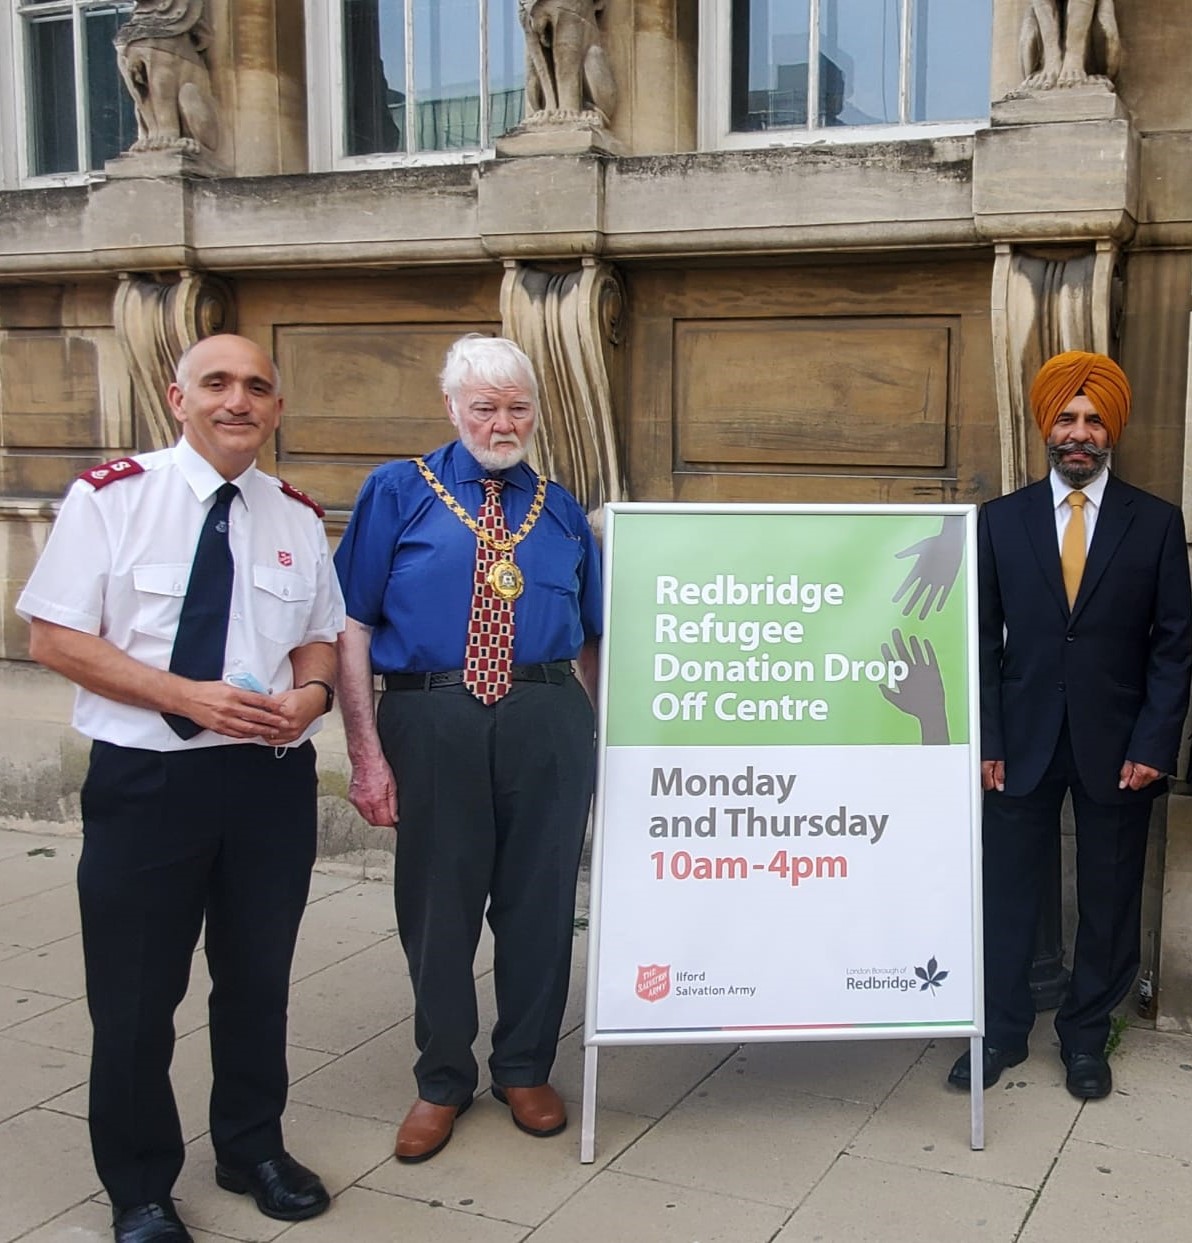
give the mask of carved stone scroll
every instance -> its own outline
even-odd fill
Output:
[[[1035,249],[998,244],[995,262],[991,309],[1002,465],[1001,482],[1004,493],[1017,488],[1043,471],[1042,451],[1028,403],[1029,386],[1042,363],[1055,354],[1073,348],[1113,354],[1121,282],[1116,270],[1117,250],[1111,242],[1097,242],[1094,250]]]
[[[204,15],[204,0],[136,0],[133,13],[114,38],[121,75],[134,101],[138,131],[132,152],[175,151],[194,155],[214,153],[219,141],[218,115],[207,63],[207,52],[213,33]]]
[[[538,468],[570,489],[589,513],[597,512],[605,502],[623,499],[626,495],[622,455],[615,411],[617,357],[625,299],[623,286],[615,268],[592,259],[584,259],[580,270],[561,273],[543,271],[512,261],[508,262],[500,299],[504,333],[523,348],[534,364],[540,386],[541,406],[540,425],[533,452]]]
[[[114,300],[114,325],[128,366],[138,404],[145,417],[150,443],[146,448],[162,448],[175,443],[179,430],[167,403],[166,392],[173,379],[176,362],[186,348],[208,335],[234,329],[235,311],[231,289],[222,280],[185,270],[176,282],[168,283],[147,277],[123,273]]]

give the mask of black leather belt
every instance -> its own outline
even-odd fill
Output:
[[[465,675],[462,668],[448,671],[424,673],[387,673],[382,675],[383,688],[387,691],[416,690],[430,690],[461,684]],[[512,666],[511,680],[554,684],[560,686],[572,673],[572,664],[569,659],[535,664]]]

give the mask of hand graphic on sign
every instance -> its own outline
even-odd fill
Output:
[[[943,609],[957,576],[963,555],[965,538],[965,522],[959,515],[942,518],[940,532],[917,542],[895,554],[896,558],[915,557],[915,563],[891,599],[895,604],[910,591],[902,610],[904,616],[909,616],[922,599],[918,619],[925,620],[934,605],[937,612]]]
[[[881,653],[888,664],[897,659],[907,667],[907,675],[894,687],[880,686],[881,694],[897,709],[917,718],[921,728],[922,745],[948,745],[949,737],[943,682],[935,652],[930,640],[911,635],[908,642],[896,628],[892,634],[892,644],[882,644]]]

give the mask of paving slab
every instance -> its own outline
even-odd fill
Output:
[[[74,884],[78,860],[82,846],[81,838],[72,839],[26,838],[18,834],[5,834],[9,838],[24,838],[19,842],[13,841],[0,844],[0,906],[55,888]]]
[[[884,1101],[926,1051],[928,1041],[869,1040],[865,1041],[821,1041],[747,1044],[741,1047],[720,1073],[732,1073],[757,1083],[773,1085],[777,1088],[792,1087],[804,1092],[840,1100],[850,1100],[875,1107]]]
[[[971,1147],[970,1104],[968,1094],[948,1086],[945,1079],[952,1062],[967,1046],[967,1041],[946,1040],[932,1043],[850,1145],[852,1155],[1020,1187],[1041,1188],[1058,1150],[1077,1117],[1081,1104],[1065,1091],[1062,1064],[1048,1047],[1037,1048],[1027,1061],[1005,1073],[1000,1083],[985,1093],[985,1150],[974,1152]]]
[[[410,1165],[389,1158],[361,1180],[361,1186],[426,1202],[436,1201],[487,1217],[533,1226],[543,1222],[649,1127],[651,1120],[628,1114],[602,1112],[599,1118],[600,1143],[595,1164],[580,1165],[578,1116],[561,1135],[538,1139],[516,1129],[506,1108],[486,1093],[478,1098],[466,1115],[458,1120],[453,1138],[445,1149],[431,1161]]]
[[[731,1044],[666,1046],[654,1044],[638,1046],[612,1046],[599,1049],[597,1060],[597,1100],[599,1108],[632,1113],[659,1119],[734,1054],[737,1048]],[[561,1039],[552,1082],[566,1100],[577,1103],[582,1100],[584,1051],[582,1025]]]
[[[909,1168],[845,1154],[837,1161],[775,1238],[774,1243],[886,1243],[896,1240],[930,1239],[933,1243],[1014,1243],[1034,1198],[1031,1190],[955,1176],[944,1172]]]
[[[0,904],[0,942],[37,949],[79,933],[80,919],[76,886],[73,882],[60,884],[43,892]]]
[[[938,1243],[1088,1243],[1185,1239],[1192,1213],[1192,1039],[1133,1025],[1114,1058],[1115,1092],[1104,1101],[1081,1103],[1067,1095],[1053,1033],[1041,1022],[1029,1058],[986,1095],[986,1150],[970,1151],[968,1095],[945,1087],[946,1070],[968,1042],[914,1040],[619,1046],[600,1050],[596,1163],[578,1163],[586,938],[578,915],[572,981],[553,1079],[568,1102],[573,1123],[562,1136],[540,1141],[516,1131],[506,1109],[489,1096],[486,1062],[493,1023],[491,936],[486,927],[476,959],[480,1095],[449,1146],[431,1162],[408,1167],[392,1160],[394,1130],[415,1095],[412,1000],[393,917],[390,884],[318,870],[301,932],[291,997],[291,1103],[285,1120],[290,1148],[323,1176],[336,1198],[330,1213],[315,1222],[288,1224],[265,1219],[250,1201],[216,1188],[206,1115],[210,1078],[205,957],[197,951],[187,995],[178,1011],[174,1077],[189,1152],[176,1195],[197,1243],[391,1243],[721,1243],[881,1243],[922,1238]],[[71,861],[77,838],[0,831],[0,1120],[0,1226],[0,1243],[108,1243],[110,1213],[91,1164],[86,1131],[86,1063],[90,1042]]]
[[[86,1081],[89,1063],[87,1058],[68,1052],[25,1043],[0,1035],[0,1067],[4,1068],[0,1080],[0,1121],[10,1118],[45,1102]]]
[[[347,1113],[384,1122],[395,1128],[417,1094],[412,1068],[416,1053],[413,1037],[413,1020],[407,1019],[331,1062],[291,1087],[290,1098],[293,1102]]]
[[[35,1016],[73,1004],[60,998],[0,984],[0,1031],[10,1031],[19,1027]]]
[[[44,1109],[30,1109],[0,1125],[0,1243],[9,1243],[95,1195],[101,1188],[91,1160],[86,1122]]]
[[[299,981],[291,988],[289,1014],[289,1040],[297,1045],[336,1054],[346,1053],[413,1015],[414,1001],[400,945],[395,938],[388,938]],[[354,1005],[344,1005],[345,997],[353,997]]]
[[[793,1208],[820,1179],[869,1118],[872,1110],[855,1102],[833,1100],[785,1088],[754,1083],[718,1072],[680,1103],[613,1165],[618,1172]],[[598,1150],[603,1137],[598,1129]]]
[[[731,1196],[606,1170],[598,1175],[528,1238],[534,1243],[769,1243],[789,1213],[786,1209]]]
[[[1019,1243],[1053,1243],[1057,1240],[1071,1240],[1075,1243],[1187,1243],[1192,1230],[1192,1168],[1185,1160],[1070,1140],[1064,1147],[1019,1239]]]
[[[1192,1046],[1187,1037],[1134,1030],[1127,1032],[1117,1052],[1111,1059],[1115,1087],[1108,1099],[1088,1102],[1080,1112],[1071,1136],[1075,1139],[1192,1161]]]
[[[0,962],[0,984],[70,1000],[83,997],[85,993],[85,981],[81,939],[79,935],[68,936],[33,951],[25,947]]]
[[[344,1243],[347,1239],[361,1243],[500,1243],[518,1243],[529,1236],[525,1226],[480,1217],[446,1204],[430,1204],[361,1188],[354,1188],[341,1195],[323,1217],[295,1226],[282,1237],[288,1243]]]
[[[393,941],[396,964],[402,964],[401,951],[396,939],[396,924],[391,893],[386,886],[368,882],[360,882],[318,898],[308,904],[301,927],[292,972],[292,980],[299,981],[382,941]]]

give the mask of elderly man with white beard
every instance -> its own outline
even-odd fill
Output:
[[[494,937],[494,983],[498,1015],[489,1059],[493,1096],[508,1105],[517,1127],[536,1137],[555,1135],[567,1125],[564,1103],[549,1083],[568,988],[576,880],[593,780],[593,697],[602,612],[599,559],[591,529],[576,499],[523,461],[537,425],[538,387],[529,359],[512,341],[469,334],[451,346],[439,381],[458,439],[419,459],[386,463],[367,477],[336,558],[349,616],[341,644],[340,692],[352,770],[350,800],[370,824],[396,828],[395,912],[414,990],[417,1098],[397,1132],[395,1155],[402,1162],[426,1161],[444,1147],[478,1087],[478,1072],[472,1046],[479,1029],[473,965],[485,909]],[[374,676],[384,689],[374,718]]]

